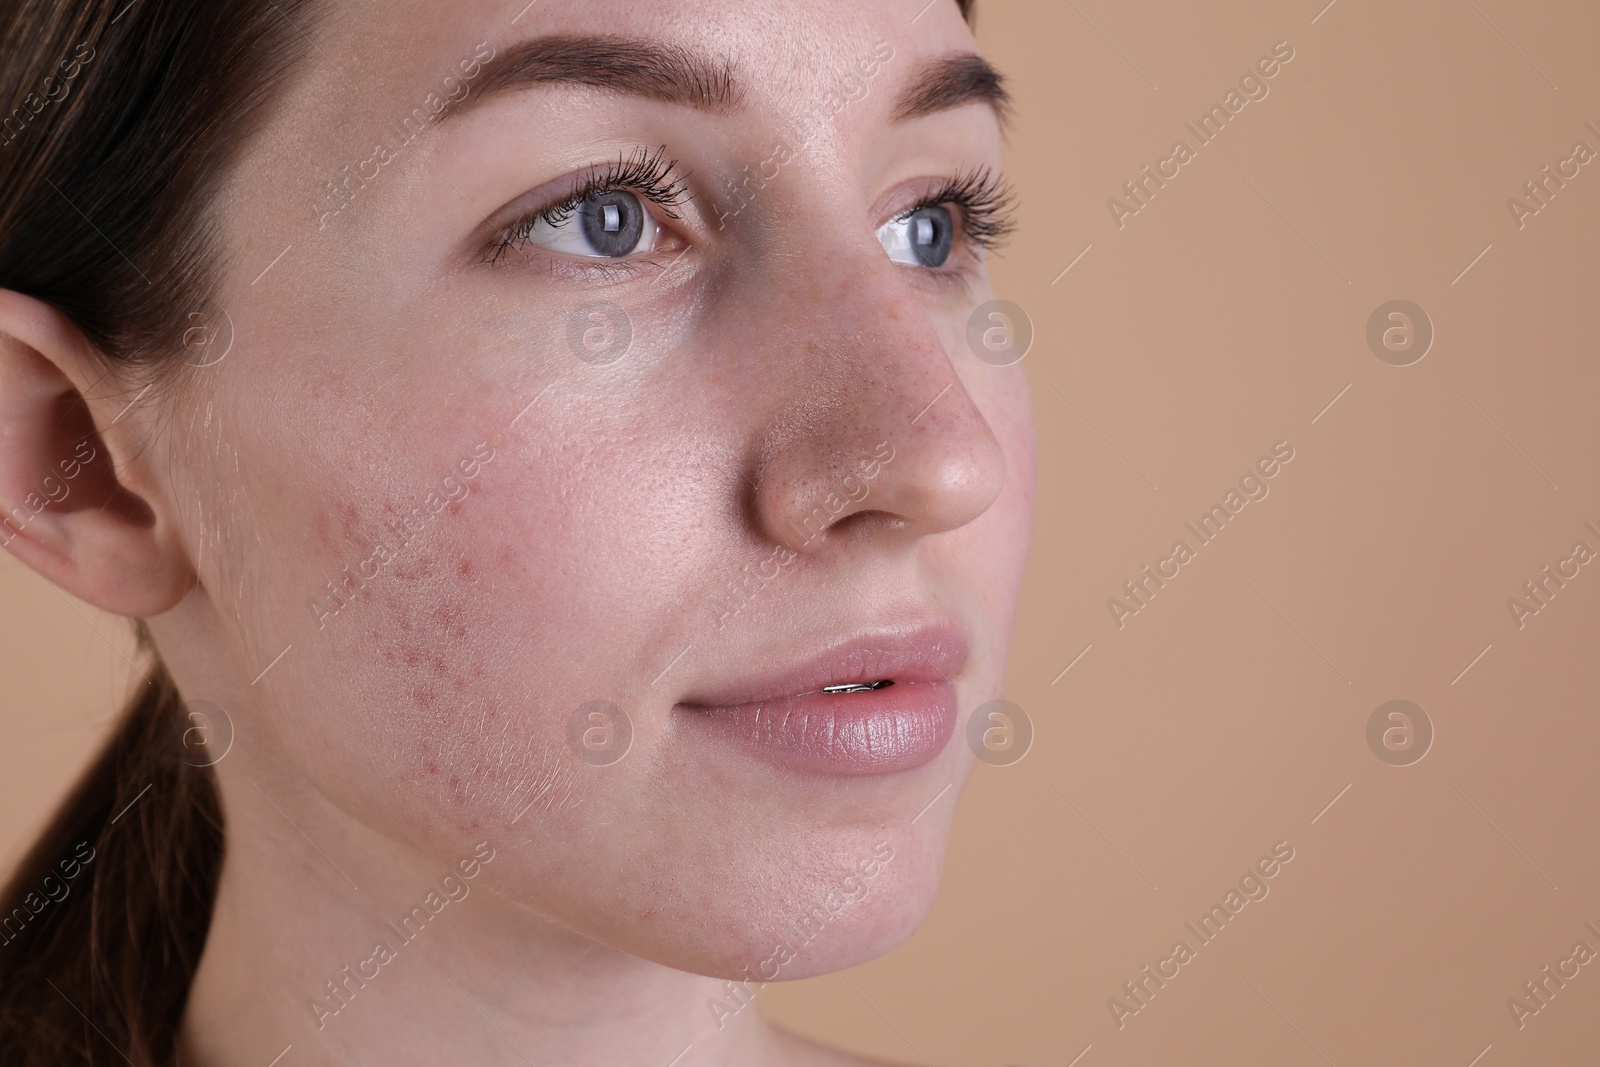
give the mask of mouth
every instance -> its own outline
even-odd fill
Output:
[[[955,731],[957,710],[955,678],[970,655],[966,636],[953,626],[931,625],[913,629],[879,633],[839,643],[789,669],[756,676],[679,701],[677,706],[690,724],[769,763],[791,770],[826,776],[881,775],[920,767],[940,756]]]
[[[847,683],[836,685],[825,686],[819,691],[825,693],[842,693],[871,691],[892,686],[894,681],[887,679],[881,679],[870,683]]]

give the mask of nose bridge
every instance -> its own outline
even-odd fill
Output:
[[[800,271],[796,280],[773,287],[783,304],[780,320],[792,324],[793,343],[784,355],[825,387],[817,394],[828,396],[841,408],[855,407],[862,425],[892,423],[900,408],[928,398],[954,379],[954,369],[937,324],[902,273],[909,268],[891,263],[870,231],[850,242],[820,240],[794,258],[821,265],[819,269]],[[921,411],[920,405],[910,412],[913,418]]]
[[[876,515],[880,521],[869,524],[886,536],[920,536],[964,525],[988,508],[1000,491],[1004,467],[998,442],[958,375],[933,318],[899,266],[890,263],[874,240],[869,248],[836,249],[823,272],[809,273],[795,284],[771,290],[783,306],[772,319],[787,325],[775,333],[770,359],[785,368],[777,377],[781,398],[763,434],[755,465],[755,511],[767,537],[803,552],[816,552],[856,516]]]

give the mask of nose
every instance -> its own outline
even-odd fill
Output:
[[[1000,494],[1006,470],[1000,445],[961,378],[941,336],[927,296],[919,294],[902,272],[911,268],[892,263],[875,242],[830,259],[826,276],[792,286],[785,300],[793,305],[782,319],[805,324],[786,335],[786,350],[772,353],[784,366],[783,402],[766,428],[756,466],[754,510],[764,535],[801,553],[818,553],[844,535],[902,542],[962,527],[984,513]],[[969,372],[1004,373],[974,360]],[[954,339],[959,322],[946,327]]]

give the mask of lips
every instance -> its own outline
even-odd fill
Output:
[[[924,765],[942,753],[955,729],[957,714],[954,678],[968,659],[969,646],[964,634],[953,626],[933,625],[874,634],[840,643],[792,667],[743,679],[678,702],[690,724],[773,764],[793,770],[822,775],[862,775],[891,773]]]

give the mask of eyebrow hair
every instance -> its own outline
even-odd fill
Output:
[[[709,60],[678,46],[649,42],[612,35],[577,35],[559,34],[530,39],[516,44],[485,63],[474,91],[453,101],[437,115],[438,123],[466,109],[467,104],[508,91],[548,83],[584,85],[713,112],[727,112],[738,108],[743,95],[736,90],[730,65],[724,60]]]
[[[541,84],[583,85],[716,113],[728,113],[740,107],[743,97],[727,60],[711,60],[678,46],[612,35],[557,34],[530,39],[516,44],[484,64],[473,92],[449,102],[434,119],[441,123],[488,97]],[[988,103],[1003,124],[1009,119],[1011,100],[1002,75],[977,53],[957,51],[925,60],[902,92],[891,117],[899,122],[976,102]]]
[[[975,102],[987,102],[1004,125],[1011,113],[1011,98],[1000,73],[978,54],[970,52],[951,52],[925,61],[904,90],[894,110],[893,119],[898,122]]]

